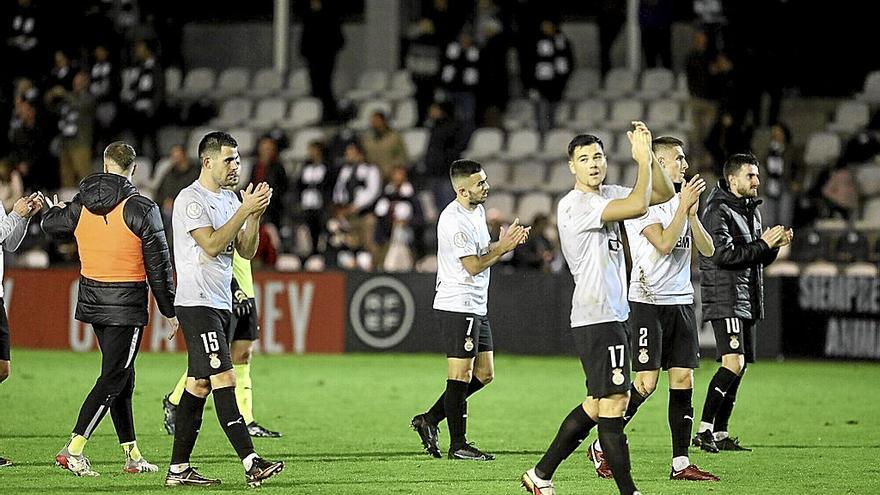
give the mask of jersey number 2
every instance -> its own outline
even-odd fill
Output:
[[[641,327],[639,330],[639,347],[647,347],[648,345],[648,329],[645,327]]]
[[[219,344],[217,336],[217,333],[212,331],[201,335],[206,353],[215,352],[219,350]]]

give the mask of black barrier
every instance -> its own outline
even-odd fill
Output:
[[[880,278],[871,277],[827,276],[802,276],[781,279],[780,304],[782,308],[781,323],[783,330],[783,350],[786,356],[821,357],[855,359],[880,359]]]
[[[381,351],[442,353],[444,349],[432,306],[434,294],[435,274],[371,274],[352,272],[347,277],[346,352],[374,352]],[[574,354],[569,321],[573,283],[569,274],[518,273],[492,273],[489,297],[489,315],[496,350],[500,353],[542,355]],[[766,320],[759,325],[757,349],[760,358],[779,356],[780,320],[777,281],[768,280],[766,301],[768,308]],[[704,356],[714,356],[714,348],[704,349]]]

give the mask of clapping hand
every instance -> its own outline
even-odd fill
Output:
[[[527,241],[531,227],[525,227],[519,224],[519,220],[517,217],[512,224],[506,229],[501,227],[499,239],[499,243],[504,252],[509,252]]]
[[[700,194],[705,191],[706,187],[705,180],[700,177],[697,173],[681,188],[681,205],[686,208],[689,216],[695,216],[698,210]]]
[[[632,157],[638,164],[645,163],[650,164],[653,158],[652,143],[652,136],[650,131],[644,123],[639,121],[633,121],[634,130],[627,132],[627,136],[631,143],[632,147]]]

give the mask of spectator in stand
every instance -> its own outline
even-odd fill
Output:
[[[612,47],[626,21],[626,10],[622,8],[619,0],[601,0],[599,7],[598,23],[599,33],[600,67],[603,77],[612,67],[611,54]]]
[[[0,201],[5,209],[4,211],[11,211],[16,201],[24,195],[24,189],[21,177],[17,170],[11,164],[8,160],[0,160]]]
[[[816,177],[812,187],[803,195],[799,198],[792,225],[803,226],[808,226],[818,219],[849,219],[859,211],[859,196],[852,171],[846,165],[837,167],[830,167],[824,170]]]
[[[377,166],[366,162],[363,148],[358,142],[352,141],[345,147],[345,162],[340,170],[333,190],[334,216],[340,232],[344,234],[343,250],[348,251],[358,258],[357,265],[366,270],[373,266],[369,256],[364,250],[370,234],[367,230],[367,224],[363,219],[373,208],[382,190],[381,172]],[[342,261],[337,261],[341,266],[354,268],[355,264]]]
[[[762,208],[763,221],[767,225],[791,225],[793,210],[793,191],[798,186],[794,181],[794,172],[797,168],[794,159],[794,148],[791,143],[791,131],[782,123],[776,123],[771,128],[770,141],[762,161],[765,165],[765,173],[762,179],[764,191],[764,202]]]
[[[444,51],[438,85],[438,100],[450,101],[455,107],[458,118],[469,132],[476,127],[476,94],[480,80],[480,48],[474,44],[470,32],[466,28],[458,35],[458,39],[447,44]]]
[[[149,157],[155,160],[159,154],[156,133],[159,120],[159,113],[164,93],[164,71],[160,64],[150,43],[143,39],[137,41],[134,46],[134,54],[136,65],[126,69],[124,79],[127,83],[123,87],[122,100],[125,106],[126,124],[133,132],[140,155]]]
[[[303,28],[300,46],[300,52],[306,61],[309,73],[312,95],[321,100],[323,107],[323,121],[332,122],[337,119],[337,106],[332,87],[333,77],[337,55],[344,45],[345,41],[341,28],[341,20],[337,15],[336,10],[325,4],[323,0],[308,0],[308,8],[303,15]]]
[[[89,90],[95,100],[96,106],[95,112],[96,118],[96,135],[98,148],[102,149],[111,141],[115,123],[118,113],[119,77],[118,70],[111,60],[109,52],[105,46],[99,45],[94,48],[94,62],[90,70],[91,81]]]
[[[46,87],[51,88],[56,86],[60,86],[64,89],[70,91],[73,86],[73,77],[77,71],[73,66],[67,54],[62,50],[57,50],[54,54],[54,65],[50,72],[49,76],[46,82]]]
[[[686,71],[688,87],[690,97],[688,104],[693,126],[689,141],[693,147],[690,152],[694,162],[706,168],[710,165],[710,157],[705,147],[709,132],[717,118],[718,108],[714,85],[714,79],[717,74],[730,71],[732,67],[724,63],[725,59],[721,59],[721,63],[713,63],[715,56],[714,50],[710,45],[708,35],[703,31],[697,31],[694,35],[692,51],[688,54],[686,62]]]
[[[390,128],[386,115],[381,111],[375,111],[369,118],[369,128],[361,138],[361,142],[366,154],[366,161],[375,164],[380,168],[384,180],[388,180],[393,169],[408,166],[408,154],[404,141],[398,132]]]
[[[279,227],[283,216],[286,198],[289,188],[289,181],[283,165],[280,161],[277,142],[269,136],[263,136],[258,140],[256,161],[252,169],[250,177],[244,184],[257,184],[265,182],[273,189],[273,195],[281,200],[270,204],[263,217],[263,222]]]
[[[382,267],[382,271],[395,272],[411,270],[414,262],[413,245],[416,234],[423,225],[424,219],[415,189],[408,179],[406,167],[395,167],[390,175],[389,181],[385,186],[371,213],[368,217],[368,230],[372,233],[368,242],[376,267]]]
[[[641,30],[641,42],[648,68],[664,67],[668,69],[672,69],[671,27],[675,17],[673,0],[641,0],[639,7],[639,22]]]
[[[162,178],[155,194],[155,200],[161,211],[167,239],[172,240],[171,223],[174,200],[181,191],[198,179],[200,172],[200,167],[188,157],[184,146],[178,144],[172,146],[169,153],[170,167]]]
[[[296,182],[297,197],[299,198],[299,207],[303,222],[309,230],[311,246],[309,256],[317,254],[323,250],[321,246],[326,243],[326,223],[329,217],[328,208],[332,203],[332,194],[335,181],[333,171],[325,158],[325,144],[320,141],[313,141],[307,145],[307,159]]]
[[[40,39],[43,35],[45,20],[40,9],[35,6],[33,0],[17,0],[17,4],[12,9],[6,23],[6,36],[5,43],[8,60],[4,62],[4,66],[12,71],[12,76],[20,76],[35,78],[43,75],[43,47]]]
[[[404,66],[410,72],[415,88],[415,97],[418,109],[418,121],[423,121],[426,117],[427,110],[434,97],[434,93],[437,76],[439,69],[440,47],[433,22],[429,19],[423,17],[410,28],[410,32],[404,47]]]
[[[545,19],[541,24],[540,31],[535,44],[530,72],[532,76],[530,80],[530,97],[535,104],[536,121],[539,131],[544,134],[555,126],[555,115],[557,105],[562,99],[566,85],[571,74],[573,59],[570,41],[565,34],[560,31],[557,22],[551,19]]]
[[[18,98],[15,103],[15,116],[11,125],[10,134],[10,154],[8,158],[21,176],[26,193],[44,189],[53,189],[58,187],[58,166],[49,153],[49,146],[50,138],[45,126],[38,113],[37,102],[28,98]]]
[[[431,104],[425,126],[431,129],[424,160],[425,164],[425,174],[433,194],[436,208],[438,214],[455,198],[454,193],[449,186],[449,167],[453,161],[457,160],[467,145],[467,132],[455,118],[454,107],[448,102]]]
[[[735,119],[732,113],[725,109],[721,113],[713,126],[705,143],[706,148],[712,157],[714,174],[718,177],[723,177],[723,167],[728,157],[738,153],[749,152],[752,133],[751,129]]]
[[[482,126],[501,127],[503,114],[506,110],[510,96],[509,85],[510,76],[507,64],[507,55],[509,47],[508,40],[503,31],[501,23],[491,17],[480,26],[483,43],[480,72],[481,76],[477,98],[477,114]]]
[[[453,41],[464,26],[469,15],[472,14],[473,2],[450,0],[423,0],[422,5],[422,17],[430,20],[435,28],[441,47]]]
[[[519,269],[536,270],[547,272],[551,272],[551,265],[555,256],[555,248],[554,244],[548,237],[546,232],[550,224],[549,220],[546,214],[537,214],[533,219],[531,232],[529,242],[514,252],[511,265]]]
[[[59,114],[60,148],[60,176],[62,188],[76,188],[80,181],[92,172],[92,153],[94,142],[95,102],[89,91],[89,77],[85,71],[79,71],[74,75],[72,83],[72,91],[62,91],[62,101]]]

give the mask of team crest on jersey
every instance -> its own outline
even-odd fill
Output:
[[[186,214],[189,218],[194,219],[198,219],[202,215],[203,209],[202,205],[197,202],[193,201],[187,205],[186,210]]]
[[[740,343],[737,335],[731,335],[730,338],[730,348],[733,349],[737,349],[740,347]]]
[[[459,248],[464,248],[467,244],[467,237],[465,233],[461,232],[457,232],[453,238],[454,245]]]
[[[216,353],[211,353],[209,356],[210,361],[209,362],[210,366],[214,369],[220,368],[221,362]]]
[[[625,379],[621,368],[614,368],[612,371],[612,376],[611,380],[614,385],[621,385],[624,383]]]
[[[644,348],[640,348],[638,359],[640,363],[645,364],[649,361],[648,349]]]
[[[470,352],[474,349],[474,345],[473,338],[470,337],[466,337],[464,345],[464,349],[466,352]]]

